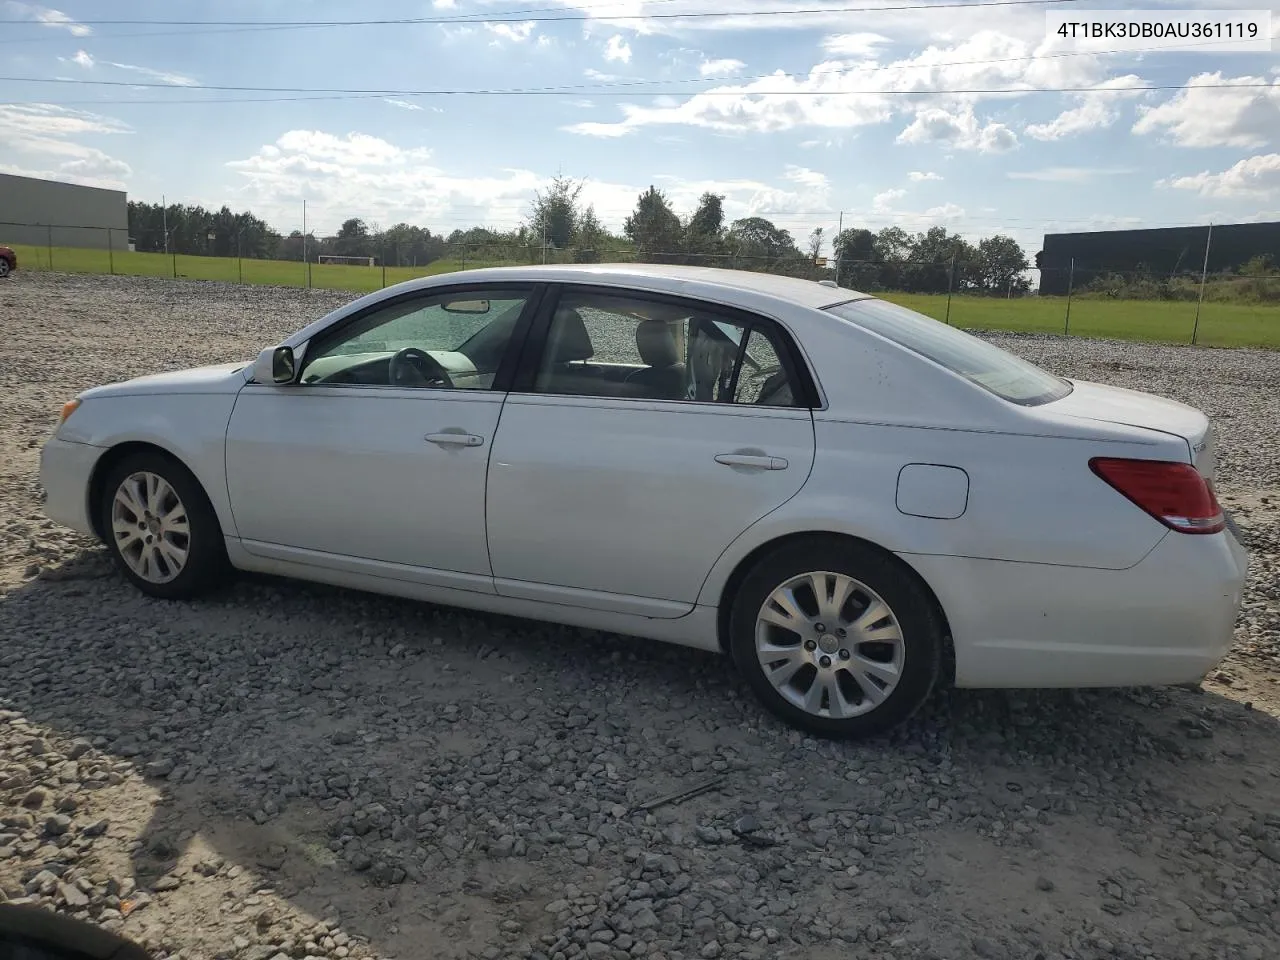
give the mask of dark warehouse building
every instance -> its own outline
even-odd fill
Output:
[[[1145,271],[1157,276],[1199,274],[1202,270],[1209,225],[1054,234],[1045,234],[1042,252],[1036,255],[1036,265],[1040,270],[1040,295],[1067,295],[1074,260],[1074,286],[1077,290],[1101,274]],[[1234,270],[1255,257],[1268,255],[1280,265],[1280,222],[1213,224],[1207,267],[1210,273]]]

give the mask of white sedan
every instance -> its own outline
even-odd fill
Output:
[[[1214,495],[1215,436],[1201,411],[1163,398],[1053,375],[984,341],[902,307],[830,284],[748,272],[644,265],[480,269],[401,283],[338,308],[250,361],[160,374],[89,389],[67,404],[40,461],[48,517],[106,542],[127,579],[155,598],[190,599],[244,569],[666,641],[729,654],[766,707],[791,724],[822,736],[856,736],[884,730],[910,717],[940,680],[964,687],[1146,686],[1198,681],[1229,652],[1248,559]]]

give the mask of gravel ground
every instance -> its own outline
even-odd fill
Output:
[[[1221,428],[1221,496],[1235,510],[1254,557],[1235,653],[1203,688],[1129,692],[941,692],[909,726],[881,742],[847,745],[814,741],[771,720],[719,660],[689,650],[255,577],[197,605],[147,601],[114,575],[101,548],[42,519],[36,477],[38,449],[64,400],[96,383],[174,367],[248,357],[346,298],[341,294],[140,279],[20,275],[0,285],[0,786],[0,898],[38,902],[120,931],[168,957],[720,958],[1185,958],[1263,960],[1280,944],[1280,448],[1280,354],[1008,336],[993,339],[1059,372],[1161,392],[1205,407]],[[647,801],[713,781],[714,787],[689,799],[645,809]]]

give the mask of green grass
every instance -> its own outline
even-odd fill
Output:
[[[173,277],[263,285],[307,286],[307,266],[296,262],[119,252],[73,248],[52,248],[16,245],[20,270],[55,270],[60,272]],[[1196,303],[1183,301],[1121,300],[1080,295],[1071,301],[1069,334],[1081,336],[1190,343],[1195,322]],[[1067,300],[1061,297],[1005,299],[968,296],[951,297],[949,322],[964,328],[1062,334],[1067,326]],[[1205,301],[1201,308],[1197,342],[1204,345],[1232,347],[1248,346],[1280,349],[1280,307]],[[311,265],[311,286],[361,293],[379,289],[385,284],[383,267]],[[385,285],[419,277],[502,263],[495,261],[441,260],[424,267],[386,267]],[[885,293],[883,297],[941,320],[947,319],[947,296]]]

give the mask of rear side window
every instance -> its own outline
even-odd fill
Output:
[[[825,310],[888,339],[942,366],[1008,401],[1023,405],[1038,405],[1048,403],[1068,395],[1072,389],[1070,384],[1035,365],[970,334],[899,305],[876,299],[865,299],[829,306]]]

